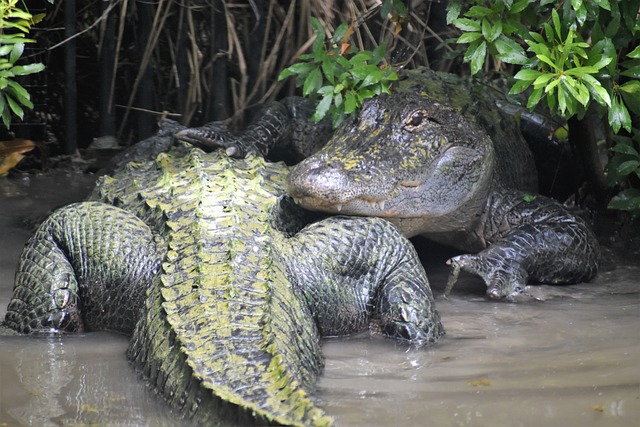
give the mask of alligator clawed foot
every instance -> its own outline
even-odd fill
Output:
[[[447,262],[452,268],[445,291],[445,298],[450,293],[455,283],[457,282],[460,271],[464,271],[471,274],[478,276],[483,280],[487,287],[486,295],[493,299],[505,299],[512,302],[519,301],[524,297],[528,299],[525,295],[528,274],[520,264],[512,260],[486,256],[482,253],[473,255],[469,254],[460,255],[450,258]]]
[[[224,122],[212,122],[199,127],[189,128],[185,128],[175,133],[175,138],[179,140],[190,144],[209,152],[220,148],[224,148],[228,156],[237,158],[244,157],[244,153],[233,144],[237,140],[230,134],[226,125]]]

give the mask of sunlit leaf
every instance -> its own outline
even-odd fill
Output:
[[[471,74],[473,75],[479,72],[482,68],[484,64],[487,49],[487,45],[484,40],[481,44],[474,49],[470,56],[471,68]]]
[[[24,44],[22,43],[17,43],[13,45],[9,59],[10,63],[15,64],[15,63],[21,56],[24,50]]]
[[[533,81],[534,80],[538,77],[543,74],[541,71],[530,69],[523,69],[514,75],[515,80],[516,79],[523,80],[529,80]]]
[[[481,32],[481,24],[477,21],[465,18],[458,18],[453,21],[453,25],[463,31],[472,31]]]
[[[482,37],[483,37],[483,34],[479,32],[464,32],[456,41],[456,43],[470,43],[477,40]]]
[[[518,43],[502,34],[494,42],[497,52],[498,50],[497,58],[505,62],[512,64],[523,64],[527,61],[527,57],[523,48]]]
[[[450,25],[454,20],[460,16],[461,8],[462,4],[461,0],[453,0],[448,2],[447,6],[447,10],[446,21],[447,25]]]
[[[640,45],[639,45],[635,47],[635,49],[631,52],[626,55],[630,58],[640,58]]]

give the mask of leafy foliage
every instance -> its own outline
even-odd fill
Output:
[[[44,65],[40,63],[21,65],[17,64],[23,53],[25,44],[35,41],[26,37],[34,23],[43,16],[34,16],[17,6],[18,0],[0,0],[0,115],[4,124],[7,128],[11,125],[11,113],[22,119],[24,115],[23,107],[31,109],[33,105],[30,99],[30,93],[16,81],[15,77],[39,72],[44,69]]]
[[[640,145],[640,130],[634,129],[632,137],[618,135],[614,137],[616,140],[616,145],[611,148],[613,154],[607,166],[608,171],[607,176],[608,185],[613,185],[624,186],[628,178],[640,179],[640,154],[633,142]],[[628,211],[640,212],[640,190],[636,188],[625,188],[615,196],[612,199],[609,204],[609,208]]]
[[[499,0],[495,2],[452,0],[447,7],[447,21],[462,31],[456,43],[468,44],[464,57],[465,62],[469,62],[472,74],[479,73],[489,56],[506,63],[522,66],[514,76],[516,80],[510,90],[510,94],[528,93],[527,107],[533,108],[544,98],[551,111],[566,118],[576,116],[580,119],[594,102],[607,117],[612,131],[617,134],[621,129],[633,133],[631,114],[640,115],[640,21],[640,0],[615,1],[607,0],[574,0],[559,2],[544,0]],[[633,141],[618,138],[608,170],[609,184],[619,184],[631,174],[640,172],[640,159],[633,158]],[[640,191],[628,188],[611,201],[610,207],[628,210],[632,208],[640,212]]]
[[[522,69],[514,76],[518,80],[511,89],[512,94],[521,93],[532,86],[527,105],[532,108],[545,97],[550,110],[565,117],[582,116],[590,103],[594,101],[607,108],[613,130],[617,132],[622,128],[631,131],[630,109],[640,115],[640,84],[636,79],[619,85],[615,83],[623,76],[638,78],[640,74],[640,46],[627,54],[624,50],[640,41],[640,25],[637,20],[640,4],[638,0],[619,2],[607,0],[576,0],[561,2],[522,0],[505,0],[493,2],[488,8],[482,0],[469,1],[455,0],[449,3],[447,20],[463,32],[456,42],[469,44],[464,56],[465,62],[470,62],[472,75],[481,70],[488,55],[507,63],[521,65]],[[619,63],[617,58],[627,58]]]
[[[358,51],[347,41],[354,29],[350,26],[343,23],[337,28],[331,41],[327,46],[324,27],[313,17],[311,21],[316,37],[313,43],[311,53],[299,55],[300,62],[292,65],[281,72],[278,79],[296,75],[296,86],[302,86],[303,95],[309,97],[320,97],[315,113],[311,120],[318,121],[330,115],[334,128],[338,126],[347,116],[360,108],[364,100],[380,94],[389,92],[391,82],[397,79],[397,75],[390,67],[382,66],[386,47],[383,43],[373,51]]]

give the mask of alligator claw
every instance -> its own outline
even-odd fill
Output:
[[[486,294],[493,299],[498,299],[505,298],[510,301],[516,301],[524,291],[528,278],[528,274],[524,268],[516,261],[482,252],[474,255],[466,254],[453,257],[446,262],[453,267],[445,291],[445,296],[447,296],[458,279],[460,270],[479,276],[484,281],[487,287]]]
[[[212,151],[219,148],[231,148],[229,140],[233,138],[224,122],[212,122],[203,126],[194,128],[186,128],[174,133],[177,139],[198,147],[208,152]]]

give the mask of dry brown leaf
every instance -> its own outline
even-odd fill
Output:
[[[8,171],[14,167],[25,157],[23,154],[32,150],[37,146],[33,141],[24,139],[15,139],[8,141],[0,141],[0,175],[5,175]]]

